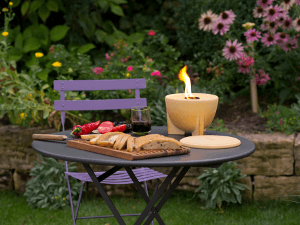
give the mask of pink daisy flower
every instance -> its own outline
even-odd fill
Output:
[[[273,1],[274,0],[258,0],[257,3],[257,5],[262,7],[265,8],[271,5],[272,5]]]
[[[238,67],[238,72],[241,73],[245,74],[250,73],[250,67],[248,66],[242,65]]]
[[[293,22],[291,18],[289,17],[285,17],[287,18],[283,21],[282,26],[283,29],[288,30],[292,28],[293,27],[292,23],[293,25]]]
[[[253,58],[248,56],[249,55],[244,54],[242,57],[237,60],[237,64],[239,65],[238,71],[239,73],[243,73],[245,74],[250,72],[250,66],[254,64],[254,60]]]
[[[272,35],[274,34],[269,34],[265,33],[262,38],[261,41],[263,44],[269,47],[271,45],[277,44],[276,43],[276,36]]]
[[[259,6],[254,9],[253,10],[253,17],[256,18],[261,18],[262,17],[264,13],[264,9],[260,6]]]
[[[231,60],[235,60],[241,57],[243,53],[243,47],[241,43],[237,43],[237,40],[236,40],[232,42],[230,41],[232,40],[228,40],[227,42],[226,40],[226,44],[222,51],[223,51],[223,56],[227,59]]]
[[[288,17],[288,12],[286,11],[282,11],[281,10],[280,15],[277,20],[278,25],[282,25],[283,21]]]
[[[203,29],[205,31],[209,31],[213,28],[212,27],[215,23],[218,17],[216,14],[215,14],[211,12],[213,11],[209,10],[205,13],[201,14],[201,16],[198,20],[199,24],[199,28],[200,30]]]
[[[148,32],[149,37],[150,36],[154,36],[155,35],[155,31],[153,30],[152,30]]]
[[[273,33],[275,33],[278,28],[278,22],[276,21],[270,21],[264,20],[265,25],[264,29],[265,28],[264,30],[267,30]]]
[[[133,71],[133,67],[132,66],[128,66],[127,69],[127,71]]]
[[[91,70],[97,75],[101,74],[104,70],[102,69],[104,68],[99,67],[95,67],[95,68]]]
[[[278,43],[283,43],[287,42],[290,38],[291,37],[287,34],[283,32],[279,32],[275,34],[276,38]]]
[[[298,31],[296,32],[300,31],[300,17],[298,17],[298,18],[294,20],[292,24],[295,30],[296,31]]]
[[[229,24],[225,24],[222,22],[217,20],[217,22],[213,25],[212,30],[212,32],[216,35],[219,31],[220,33],[220,34],[222,37],[224,33],[225,35],[229,29],[230,25]]]
[[[110,59],[109,53],[106,53],[105,56],[107,60],[111,60]]]
[[[225,11],[220,14],[218,18],[217,23],[220,22],[222,22],[224,24],[232,24],[236,16],[232,11],[233,10],[228,10],[230,11]]]
[[[283,49],[283,50],[287,52],[290,51],[292,50],[290,49],[297,49],[298,47],[298,37],[296,36],[294,37],[289,39],[287,42],[283,43],[279,43],[278,46]]]
[[[257,31],[256,30],[252,28],[253,29],[250,29],[243,34],[246,36],[247,42],[250,42],[259,41],[258,38],[261,38],[261,32]]]
[[[287,11],[292,7],[295,2],[295,0],[283,0],[283,1],[280,5],[283,9]]]
[[[265,11],[263,16],[266,17],[266,20],[273,21],[275,21],[280,15],[280,11],[284,11],[283,10],[280,6],[276,5],[275,6],[269,5],[271,6],[267,7]]]

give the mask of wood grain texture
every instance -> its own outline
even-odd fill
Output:
[[[137,160],[150,158],[163,157],[174,155],[178,155],[191,153],[190,152],[190,148],[186,147],[183,147],[179,150],[157,150],[137,151],[129,152],[126,150],[118,150],[111,148],[106,147],[102,147],[98,145],[92,145],[88,142],[90,141],[82,140],[71,140],[67,141],[67,146],[79,149],[97,153],[115,157],[124,159],[129,160]]]

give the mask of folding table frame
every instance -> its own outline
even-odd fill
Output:
[[[138,190],[147,204],[146,208],[143,211],[137,220],[134,224],[135,225],[143,224],[142,223],[146,217],[145,225],[149,225],[154,218],[154,216],[160,225],[165,224],[160,215],[159,216],[159,212],[167,200],[178,185],[189,169],[191,167],[183,167],[182,169],[172,184],[171,183],[173,179],[181,168],[182,167],[173,167],[173,168],[167,177],[158,189],[154,194],[151,200],[150,200],[145,191],[141,185],[138,181],[131,168],[132,167],[124,167],[130,176]],[[87,172],[108,206],[120,225],[125,225],[125,223],[121,216],[100,183],[102,181],[117,171],[123,168],[119,166],[116,166],[106,172],[97,178],[89,164],[82,163]],[[163,196],[162,198],[156,206],[154,206],[165,191],[169,185],[171,184],[169,188]]]

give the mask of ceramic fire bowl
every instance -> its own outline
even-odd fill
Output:
[[[192,132],[192,136],[199,135],[203,135],[205,130],[211,123],[214,119],[218,104],[219,97],[211,94],[197,93],[193,93],[193,96],[201,98],[199,99],[185,99],[185,93],[179,94],[173,94],[165,96],[167,114],[168,134],[183,134],[186,132]]]

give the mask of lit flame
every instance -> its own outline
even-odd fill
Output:
[[[190,97],[194,97],[191,92],[191,84],[189,76],[187,74],[186,69],[187,71],[187,66],[184,66],[180,71],[178,75],[179,79],[180,80],[184,82],[185,84],[185,95],[188,100],[189,98]]]

